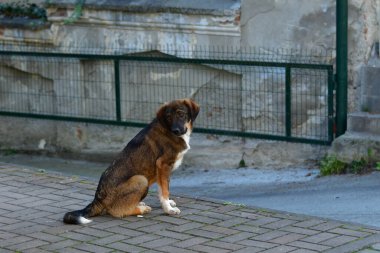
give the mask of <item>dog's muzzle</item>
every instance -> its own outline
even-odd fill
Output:
[[[187,128],[173,127],[171,129],[172,133],[173,133],[178,136],[180,136],[186,134],[187,130]]]

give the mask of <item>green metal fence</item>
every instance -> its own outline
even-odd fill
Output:
[[[329,144],[333,139],[334,106],[333,97],[333,67],[329,63],[330,55],[319,52],[307,52],[276,50],[245,50],[205,48],[180,49],[169,47],[157,48],[125,49],[97,52],[78,48],[60,52],[49,50],[39,50],[1,45],[0,50],[0,115],[130,126],[142,127],[153,118],[156,110],[163,102],[178,98],[191,97],[201,105],[201,112],[196,123],[196,132],[320,144]]]

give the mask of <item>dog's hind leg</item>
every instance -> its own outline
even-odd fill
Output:
[[[139,204],[141,200],[145,197],[148,191],[148,181],[146,177],[139,175],[137,175],[130,178],[130,179],[118,186],[115,192],[117,192],[117,196],[114,198],[112,203],[108,206],[107,211],[112,216],[121,218],[122,217],[133,215],[139,215],[147,213],[151,211],[151,208],[148,206]]]

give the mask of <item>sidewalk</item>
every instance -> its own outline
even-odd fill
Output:
[[[213,252],[217,253],[232,252],[298,252],[338,252],[380,252],[380,228],[372,228],[324,219],[248,207],[225,202],[184,197],[173,197],[182,211],[180,216],[168,216],[164,214],[154,193],[149,194],[145,202],[153,208],[153,212],[143,217],[129,217],[121,220],[109,217],[95,217],[92,222],[85,226],[64,225],[61,220],[66,211],[82,208],[92,200],[97,182],[90,181],[77,177],[66,177],[51,173],[39,172],[8,164],[0,164],[0,252],[109,252]]]

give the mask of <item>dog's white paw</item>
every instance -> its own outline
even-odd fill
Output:
[[[138,207],[143,215],[144,214],[151,212],[152,208],[148,206],[144,205],[146,206],[138,206]]]
[[[169,200],[169,203],[171,207],[176,207],[176,204],[174,200]]]
[[[143,202],[139,202],[138,206],[145,206],[147,205]]]
[[[181,211],[180,210],[180,209],[176,207],[171,207],[173,208],[170,208],[164,211],[168,214],[171,215],[179,215]]]

